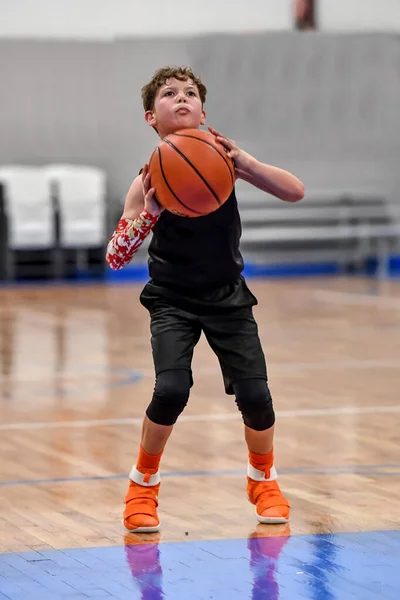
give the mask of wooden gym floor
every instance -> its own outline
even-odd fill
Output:
[[[0,289],[0,599],[53,598],[188,599],[294,600],[399,599],[400,587],[400,281],[378,283],[361,279],[316,279],[249,281],[260,302],[255,311],[268,363],[270,383],[277,415],[276,460],[281,485],[293,505],[290,526],[260,526],[245,496],[246,451],[241,420],[232,397],[225,396],[217,360],[202,337],[196,350],[193,368],[195,383],[189,403],[170,440],[162,461],[160,509],[162,532],[150,535],[125,534],[121,521],[122,503],[127,486],[127,474],[136,457],[142,417],[154,384],[147,313],[137,300],[142,285],[13,287]]]

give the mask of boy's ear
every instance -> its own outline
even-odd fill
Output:
[[[149,110],[145,112],[145,119],[149,126],[150,126],[154,127],[156,124],[156,119],[154,113],[151,111]]]
[[[203,109],[200,123],[202,125],[204,125],[206,121],[206,113]]]

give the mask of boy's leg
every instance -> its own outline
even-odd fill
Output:
[[[159,465],[164,448],[175,422],[187,403],[192,382],[191,365],[193,350],[201,334],[201,326],[196,317],[163,303],[151,310],[151,339],[156,376],[156,381],[152,399],[147,409],[143,424],[141,442],[138,458],[130,473],[130,482],[128,492],[125,498],[124,524],[127,529],[138,533],[157,531],[160,525],[157,513],[158,493],[160,484]]]
[[[274,465],[273,448],[275,416],[270,392],[268,386],[265,360],[251,306],[221,316],[203,317],[202,322],[204,332],[210,345],[218,357],[223,374],[227,394],[234,394],[245,425],[245,437],[248,448],[247,492],[249,499],[256,507],[257,519],[263,523],[283,523],[288,521],[290,509],[288,502],[281,492],[277,482],[277,474]]]

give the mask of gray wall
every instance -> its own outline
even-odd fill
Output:
[[[189,35],[207,32],[243,32],[293,29],[294,21],[293,0],[253,0],[244,7],[243,0],[229,0],[229,10],[226,9],[226,0],[172,0],[151,0],[151,4],[142,0],[0,0],[0,37],[68,39],[112,39],[118,36],[123,37],[175,36],[179,33]]]
[[[2,134],[0,144],[0,162],[18,161],[36,163],[51,160],[71,160],[95,162],[104,165],[108,164],[110,124],[110,109],[115,98],[109,84],[113,73],[111,44],[101,43],[18,41],[2,41],[0,43],[0,68],[1,94],[0,126]]]
[[[190,39],[129,39],[106,42],[50,41],[0,41],[1,108],[0,113],[0,165],[14,162],[36,164],[64,161],[92,164],[105,168],[109,176],[111,200],[119,202],[134,177],[157,143],[157,136],[144,122],[139,90],[157,67],[168,63],[190,64],[200,73],[209,89],[207,105],[208,122],[235,139],[263,160],[290,168],[304,179],[308,189],[335,186],[383,185],[396,186],[399,181],[400,135],[400,37],[380,35],[363,35],[270,33],[266,34],[200,36]]]

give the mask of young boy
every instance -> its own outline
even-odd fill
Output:
[[[108,245],[106,259],[111,268],[120,269],[128,263],[151,230],[153,235],[149,248],[149,281],[141,292],[140,301],[150,312],[153,356],[156,375],[154,393],[144,418],[138,458],[130,473],[129,489],[125,498],[124,525],[131,532],[155,532],[161,527],[157,512],[160,482],[159,467],[162,454],[173,427],[188,400],[192,381],[191,363],[194,350],[202,331],[219,359],[227,394],[233,394],[245,424],[245,439],[248,447],[247,492],[249,500],[255,505],[257,520],[262,523],[286,523],[289,519],[289,503],[280,491],[273,459],[274,411],[268,386],[265,360],[252,310],[258,301],[248,288],[242,274],[243,260],[239,250],[241,224],[234,190],[224,205],[212,214],[197,218],[184,218],[163,210],[154,197],[147,164],[142,173],[134,180],[127,194],[123,215]],[[157,132],[161,139],[175,131],[186,128],[198,128],[205,123],[204,105],[207,91],[201,80],[187,67],[166,67],[158,70],[142,91],[145,119]],[[209,131],[220,141],[235,164],[236,176],[285,201],[296,202],[304,196],[303,184],[288,172],[262,163],[238,147],[235,142],[209,127]]]

